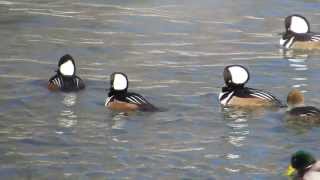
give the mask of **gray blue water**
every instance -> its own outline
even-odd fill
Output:
[[[231,64],[242,64],[249,68],[251,76],[248,86],[268,90],[284,101],[287,93],[294,87],[304,91],[307,104],[320,107],[319,63],[320,52],[281,52],[278,46],[279,35],[283,30],[283,18],[292,13],[304,14],[311,22],[311,30],[320,32],[320,2],[316,0],[268,0],[263,1],[249,0],[236,1],[228,0],[161,0],[54,0],[9,0],[0,2],[0,179],[42,179],[93,180],[110,179],[179,179],[252,180],[288,179],[281,175],[288,163],[291,153],[301,148],[310,151],[319,157],[320,130],[318,126],[290,124],[283,120],[283,111],[263,111],[223,110],[217,102],[217,95],[223,85],[222,73],[224,66]],[[115,71],[126,72],[130,80],[130,90],[144,95],[148,100],[167,111],[152,113],[135,113],[127,115],[111,112],[104,108],[104,100],[107,95],[105,89],[109,88],[109,75]],[[77,74],[86,82],[87,90],[77,93],[51,93],[46,88],[47,80],[53,75],[60,57],[68,52],[77,60]]]

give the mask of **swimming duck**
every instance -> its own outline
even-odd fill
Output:
[[[289,165],[289,166],[286,173],[287,176],[295,176],[296,179],[301,180],[319,180],[320,178],[320,162],[315,159],[313,155],[307,152],[303,151],[300,150],[293,154],[291,158],[291,165]]]
[[[310,25],[306,18],[300,15],[295,14],[289,16],[285,18],[285,27],[286,31],[283,34],[281,39],[280,40],[280,45],[283,47],[287,49],[306,49],[304,50],[320,49],[320,34],[318,33],[311,32],[310,27]]]
[[[225,84],[226,86],[222,88],[222,90],[219,95],[219,100],[222,106],[228,106],[251,107],[258,107],[275,106],[279,107],[282,106],[282,102],[270,93],[262,90],[245,87],[245,85],[249,80],[249,71],[244,67],[240,65],[230,65],[225,67],[223,73]]]
[[[48,84],[48,89],[51,90],[60,90],[68,92],[71,91],[77,91],[85,88],[85,85],[83,81],[80,77],[76,76],[76,69],[74,59],[68,53],[60,58],[58,65],[58,69],[56,75],[55,75],[49,79]]]
[[[128,92],[128,83],[129,85],[128,79],[126,74],[119,72],[115,72],[111,74],[110,81],[110,89],[108,94],[108,98],[106,99],[105,106],[112,110],[121,111],[126,111],[124,112],[131,111],[139,110],[144,111],[156,111],[157,109],[155,106],[150,103],[142,96],[136,93],[130,92]]]
[[[292,119],[297,119],[309,121],[315,121],[320,120],[320,110],[312,106],[305,106],[304,103],[304,97],[302,93],[298,90],[294,89],[288,94],[287,101],[288,106],[287,117],[289,120]]]

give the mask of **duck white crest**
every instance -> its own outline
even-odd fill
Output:
[[[309,26],[305,19],[304,19],[301,17],[296,16],[292,16],[290,27],[289,29],[293,32],[296,33],[308,33],[309,31]]]
[[[62,75],[68,76],[72,76],[73,75],[75,70],[74,65],[71,60],[68,60],[68,61],[62,64],[59,69]]]
[[[245,69],[240,66],[234,66],[229,68],[229,71],[231,75],[231,79],[234,84],[242,84],[246,83],[247,79],[248,81],[249,75],[246,69]]]
[[[124,90],[126,89],[128,84],[127,80],[125,76],[121,74],[115,74],[113,84],[113,88],[116,90]]]

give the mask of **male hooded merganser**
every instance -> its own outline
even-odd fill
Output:
[[[76,73],[76,69],[74,60],[69,54],[62,56],[59,61],[58,66],[59,67],[56,74],[52,77],[50,79],[48,83],[48,89],[51,90],[60,90],[68,92],[69,91],[75,91],[80,90],[85,88],[84,81],[83,83],[82,79],[75,75]]]
[[[127,76],[123,73],[119,72],[115,72],[111,74],[110,80],[110,84],[111,86],[108,94],[108,98],[106,99],[105,106],[112,110],[123,111],[133,111],[137,110],[146,111],[156,111],[157,109],[155,106],[150,103],[142,96],[136,93],[128,92],[128,84],[129,84]]]
[[[308,120],[313,121],[320,120],[320,110],[312,106],[305,106],[304,103],[304,97],[302,93],[298,90],[294,89],[288,95],[287,99],[288,109],[287,113],[288,119],[295,119]]]
[[[280,40],[280,45],[285,48],[288,49],[292,48],[293,49],[304,49],[309,50],[316,49],[320,49],[320,35],[319,33],[315,33],[310,31],[310,25],[306,18],[300,15],[291,15],[285,18],[285,27],[286,31],[283,34],[281,39]]]
[[[259,107],[274,106],[279,107],[283,104],[275,97],[271,94],[267,92],[261,90],[245,87],[243,86],[249,81],[249,74],[248,70],[244,67],[240,65],[230,65],[225,68],[223,74],[226,86],[222,88],[222,93],[221,91],[219,95],[219,99],[220,103],[224,106],[228,106],[251,107]]]
[[[313,155],[307,152],[303,151],[300,150],[293,154],[291,158],[291,163],[288,168],[286,174],[288,176],[295,176],[295,179],[302,180],[319,180],[320,178],[320,162],[315,159]]]

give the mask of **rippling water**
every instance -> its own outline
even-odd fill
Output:
[[[314,127],[289,124],[283,120],[281,111],[254,111],[250,112],[231,109],[221,109],[217,101],[217,95],[223,82],[221,74],[225,65],[237,63],[250,67],[251,77],[249,86],[269,90],[284,101],[289,90],[293,87],[303,90],[308,104],[320,107],[319,94],[319,52],[281,52],[278,46],[279,34],[283,28],[283,17],[293,13],[301,13],[310,19],[313,31],[320,30],[320,4],[318,0],[264,1],[245,0],[237,2],[229,0],[172,1],[140,0],[107,1],[99,0],[42,0],[0,1],[0,35],[2,41],[0,45],[0,154],[0,179],[218,179],[288,179],[281,175],[289,161],[291,153],[299,149],[309,150],[319,156],[319,127]],[[130,90],[143,94],[153,103],[168,111],[153,113],[134,113],[128,115],[113,113],[105,109],[103,105],[109,83],[109,75],[115,71],[127,72],[131,83]],[[78,75],[84,79],[87,86],[87,90],[77,93],[49,93],[45,86],[48,79],[53,75],[57,65],[58,58],[66,53],[73,55],[78,66]]]

